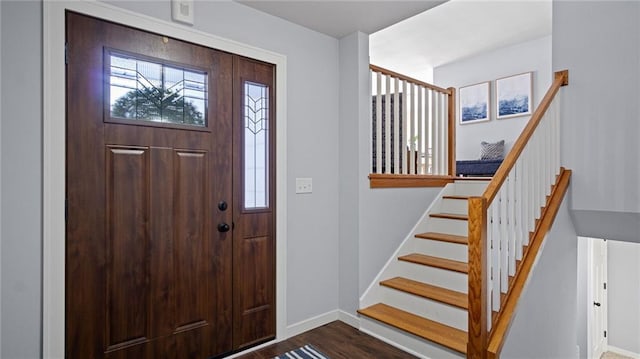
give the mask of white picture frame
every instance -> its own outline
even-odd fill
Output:
[[[459,120],[460,124],[467,124],[488,121],[490,120],[490,82],[488,81],[471,85],[460,87],[458,91],[459,107]]]
[[[532,115],[533,110],[532,95],[533,89],[533,71],[520,74],[514,75],[495,80],[495,89],[496,93],[495,97],[496,119],[504,119],[528,115]]]

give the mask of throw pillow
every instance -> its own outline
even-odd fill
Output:
[[[503,159],[504,155],[504,140],[493,143],[489,143],[482,140],[481,145],[480,160],[490,160]]]

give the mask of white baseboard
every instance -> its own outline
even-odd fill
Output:
[[[360,328],[360,318],[355,315],[352,314],[341,310],[339,310],[338,317],[338,319],[346,324],[347,324],[354,328],[359,330]]]
[[[287,327],[286,335],[286,339],[290,338],[297,335],[301,334],[309,330],[316,328],[334,321],[339,320],[339,310],[335,310],[322,314],[316,316],[299,322],[291,325]]]
[[[415,356],[422,359],[432,359],[422,354],[410,349],[405,346],[398,343],[367,329],[361,328],[360,330],[364,333],[373,337],[388,344],[405,352]]]
[[[640,359],[640,355],[639,353],[635,353],[624,349],[619,348],[614,346],[608,345],[607,348],[608,351],[618,354],[633,358],[634,359]]]

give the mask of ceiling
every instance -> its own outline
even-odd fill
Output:
[[[491,50],[550,35],[552,30],[552,0],[507,1],[475,0],[453,0],[370,35],[370,51],[371,63],[431,82],[431,69],[438,66]]]
[[[362,1],[358,0],[342,1],[327,0],[323,1],[299,0],[288,1],[274,0],[234,0],[237,2],[253,8],[336,38],[340,38],[353,32],[360,31],[370,34],[410,17],[425,11],[446,1],[443,0],[437,1],[428,0],[398,1],[383,0],[373,1]]]
[[[422,0],[379,0],[371,1],[349,0],[344,1],[328,0],[234,0],[242,4],[336,38],[340,38],[356,31],[361,31],[370,35],[370,55],[371,63],[426,81],[432,81],[432,68],[483,52],[550,35],[552,23],[552,0],[452,0],[448,1]]]

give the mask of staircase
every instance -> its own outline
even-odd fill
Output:
[[[358,312],[362,318],[361,324],[362,330],[391,341],[416,355],[434,358],[464,358],[467,349],[468,269],[467,259],[468,203],[469,196],[480,196],[488,185],[488,180],[458,180],[445,186],[437,198],[393,256],[361,299],[361,308]]]

